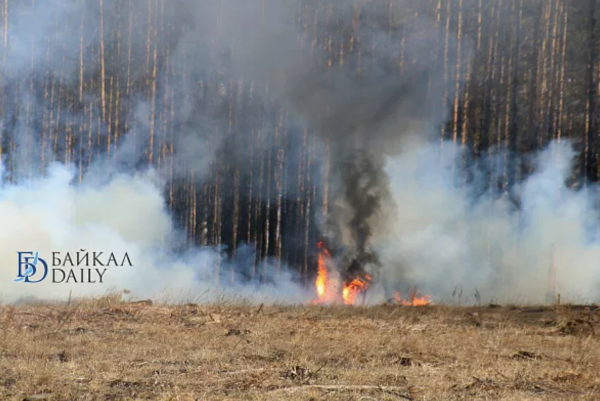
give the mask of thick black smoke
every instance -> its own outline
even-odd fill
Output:
[[[390,14],[389,2],[341,1],[330,7],[323,7],[316,22],[324,32],[330,32],[329,46],[305,46],[306,42],[301,41],[302,27],[294,24],[298,10],[310,3],[290,0],[276,1],[249,0],[229,3],[199,2],[195,9],[197,23],[187,38],[218,38],[223,49],[222,54],[198,53],[196,58],[219,68],[219,73],[231,79],[248,79],[258,88],[266,87],[268,91],[254,94],[262,99],[261,107],[276,109],[281,105],[293,112],[286,122],[286,129],[293,131],[296,124],[305,124],[321,138],[320,163],[331,172],[330,177],[321,174],[322,186],[329,186],[328,212],[320,226],[321,234],[340,261],[343,279],[349,279],[366,273],[377,274],[379,260],[371,242],[374,231],[385,229],[386,214],[394,207],[390,194],[388,177],[384,171],[386,158],[400,153],[407,139],[412,136],[434,134],[432,128],[442,122],[455,92],[447,90],[445,79],[455,74],[453,61],[458,49],[451,37],[441,41],[440,29],[429,17],[416,14],[411,22],[399,21],[406,17],[404,12],[398,15]],[[219,149],[219,157],[249,167],[247,142],[229,142],[225,140]],[[180,160],[190,160],[185,146],[180,152]],[[394,1],[397,10],[406,6],[404,1]],[[224,122],[228,112],[226,108],[217,120]],[[261,129],[277,130],[263,121]],[[446,104],[439,102],[445,96]],[[325,147],[329,148],[327,161]]]
[[[381,162],[363,151],[357,151],[352,155],[347,155],[346,160],[341,160],[335,170],[344,187],[344,197],[350,217],[347,226],[351,238],[351,246],[346,249],[341,263],[345,270],[343,279],[347,281],[365,273],[365,267],[379,268],[380,264],[379,258],[371,246],[370,240],[373,234],[372,222],[390,201],[390,193],[388,189],[388,178],[383,172]],[[345,211],[334,209],[330,222],[333,227],[339,214]]]
[[[386,216],[394,206],[390,194],[388,177],[384,171],[386,157],[398,154],[408,138],[418,133],[427,136],[430,128],[443,119],[443,111],[436,102],[440,100],[444,66],[439,57],[443,45],[437,41],[437,28],[425,19],[415,20],[415,28],[408,37],[400,38],[400,32],[388,30],[387,8],[373,6],[349,15],[340,10],[335,25],[346,27],[347,43],[353,44],[345,50],[346,60],[334,60],[331,67],[320,71],[308,70],[293,77],[285,92],[286,99],[301,116],[314,126],[324,142],[330,145],[332,195],[329,212],[323,227],[324,235],[341,260],[343,279],[350,280],[358,275],[376,274],[380,263],[371,241],[374,230],[384,229]]]

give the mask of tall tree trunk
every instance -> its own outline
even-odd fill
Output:
[[[596,21],[595,10],[596,12],[596,0],[589,0],[589,6],[588,47],[589,51],[588,55],[587,78],[586,125],[585,136],[586,140],[585,147],[585,184],[587,185],[589,181],[596,181],[598,174],[597,170],[596,151],[595,147],[596,143],[596,115],[595,106],[596,100],[595,69],[597,60]]]
[[[508,169],[508,189],[511,194],[517,179],[517,165],[518,161],[516,156],[518,151],[518,108],[517,99],[519,80],[519,63],[521,36],[521,12],[522,0],[513,0],[516,2],[518,1],[518,8],[515,13],[515,30],[512,57],[512,73],[511,82],[509,120],[508,137],[509,162]]]

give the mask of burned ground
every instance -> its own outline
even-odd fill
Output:
[[[437,400],[482,399],[509,400],[598,399],[600,384],[599,312],[594,306],[522,307],[495,306],[477,307],[440,306],[414,307],[387,305],[368,307],[330,307],[312,306],[284,307],[232,304],[164,306],[147,302],[131,303],[114,296],[64,306],[40,305],[2,306],[0,310],[0,400],[40,399],[57,400],[299,400]]]

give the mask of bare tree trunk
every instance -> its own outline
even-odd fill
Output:
[[[595,107],[596,97],[595,68],[597,61],[596,18],[595,14],[596,8],[596,0],[589,0],[588,50],[589,49],[588,57],[587,76],[586,123],[585,126],[585,141],[584,184],[587,185],[589,181],[595,181],[597,177],[597,165],[595,149],[596,123],[596,112]]]
[[[510,98],[510,106],[508,128],[508,138],[509,142],[508,146],[509,154],[508,188],[510,193],[517,181],[517,165],[518,161],[516,156],[518,151],[518,106],[517,101],[518,97],[519,77],[519,65],[521,34],[521,14],[522,0],[518,0],[518,9],[515,13],[515,30],[512,53],[512,72]]]

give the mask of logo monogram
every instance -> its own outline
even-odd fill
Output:
[[[44,280],[48,274],[48,266],[45,260],[39,257],[38,252],[17,252],[18,256],[18,276],[12,281],[16,282],[33,283],[38,283]],[[33,279],[41,269],[40,268],[40,263],[43,270],[43,276],[37,280]]]

